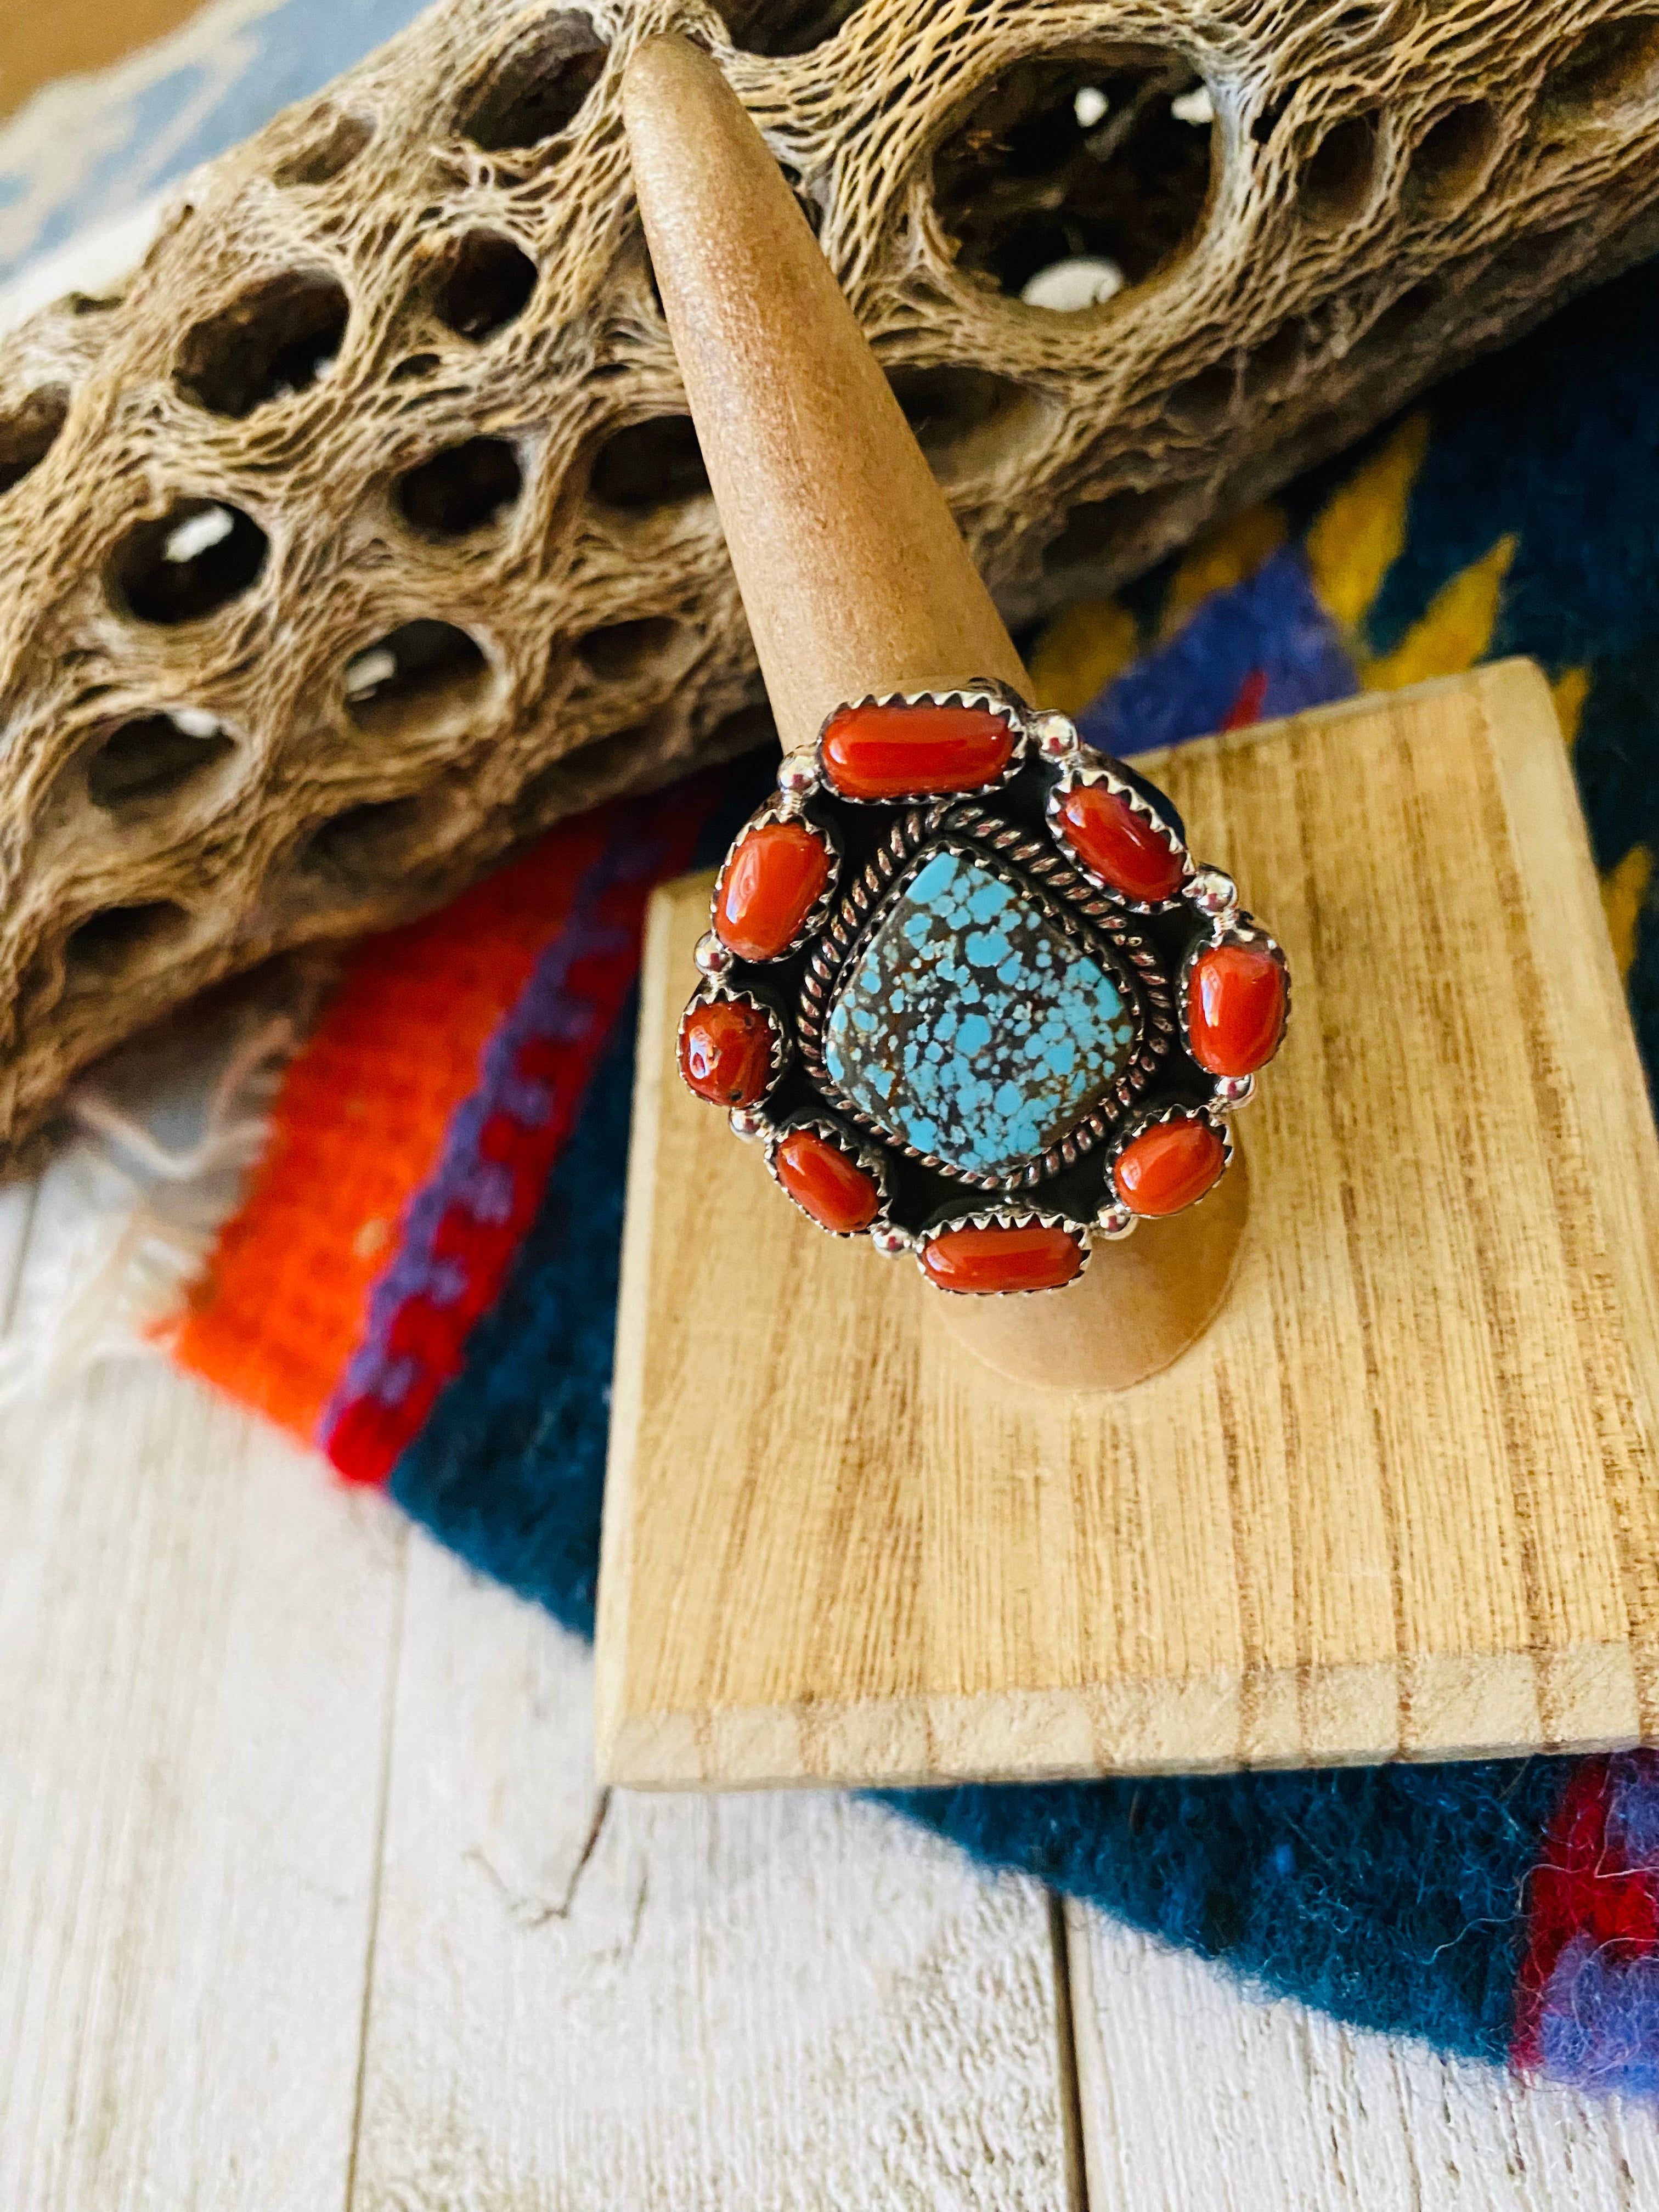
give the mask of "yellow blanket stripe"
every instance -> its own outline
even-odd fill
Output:
[[[1108,599],[1074,605],[1060,614],[1044,632],[1029,659],[1036,702],[1042,708],[1076,714],[1136,657],[1140,645],[1134,617],[1115,599]]]
[[[1589,671],[1583,666],[1574,666],[1564,670],[1552,683],[1552,693],[1565,742],[1571,751],[1576,742],[1583,707],[1590,688]]]
[[[1393,652],[1376,659],[1360,658],[1358,671],[1366,690],[1395,689],[1469,669],[1487,654],[1498,617],[1503,580],[1513,559],[1519,540],[1507,533],[1480,559],[1450,579],[1435,596],[1423,616],[1413,625]]]
[[[1381,448],[1332,497],[1309,530],[1304,547],[1313,586],[1324,607],[1346,632],[1355,633],[1373,602],[1389,569],[1405,546],[1410,494],[1429,446],[1429,416],[1420,412],[1407,418]]]
[[[1635,957],[1639,924],[1651,885],[1655,856],[1648,846],[1638,844],[1601,881],[1601,894],[1620,976],[1627,980]]]
[[[1188,549],[1172,579],[1159,626],[1164,641],[1176,635],[1203,601],[1215,592],[1234,586],[1249,579],[1285,541],[1289,529],[1281,508],[1267,502],[1248,509],[1200,534]]]

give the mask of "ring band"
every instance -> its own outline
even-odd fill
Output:
[[[1094,1237],[1127,1235],[1140,1218],[1177,1212],[1215,1187],[1231,1154],[1228,1121],[1281,1042],[1289,1013],[1289,971],[1281,949],[1239,903],[1229,876],[1191,860],[1181,818],[1166,796],[1127,766],[1085,745],[1068,717],[1029,708],[1005,686],[976,681],[957,690],[877,694],[836,708],[811,752],[785,757],[775,796],[744,825],[725,858],[696,957],[702,978],[679,1024],[678,1066],[696,1095],[726,1108],[738,1135],[763,1141],[771,1175],[820,1229],[915,1257],[927,1280],[947,1292],[1007,1294],[1060,1287],[1082,1273]]]

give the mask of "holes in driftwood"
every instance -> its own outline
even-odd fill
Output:
[[[1407,199],[1437,209],[1458,205],[1476,189],[1496,154],[1500,131],[1499,112],[1487,101],[1472,101],[1454,107],[1436,118],[1414,150],[1406,184]]]
[[[717,722],[698,750],[702,758],[720,760],[736,757],[744,753],[779,743],[774,713],[766,702],[750,703],[732,711]]]
[[[1538,96],[1540,119],[1560,123],[1589,117],[1597,109],[1613,107],[1647,90],[1659,73],[1659,16],[1642,13],[1595,24],[1546,75]]]
[[[1304,336],[1302,322],[1293,318],[1285,319],[1251,355],[1243,366],[1241,387],[1246,398],[1252,401],[1274,398],[1291,386],[1303,360]]]
[[[1042,565],[1050,574],[1090,566],[1156,529],[1184,495],[1186,487],[1147,490],[1126,490],[1101,500],[1081,503],[1070,508],[1062,528],[1043,550]]]
[[[1444,288],[1437,278],[1419,281],[1395,299],[1373,321],[1367,334],[1367,343],[1382,349],[1406,340],[1444,296]]]
[[[390,385],[410,381],[428,375],[440,366],[440,356],[428,352],[413,355],[395,365],[388,373],[386,381]]]
[[[1139,284],[1190,246],[1201,221],[1212,181],[1212,139],[1207,95],[1190,64],[1177,54],[1137,52],[1133,57],[1025,60],[1006,70],[982,89],[935,158],[933,181],[938,214],[956,242],[957,265],[988,278],[1002,292],[1045,304],[1085,306],[1124,285]],[[1074,274],[1079,297],[1060,301],[1060,278],[1069,263],[1094,265]]]
[[[368,118],[331,110],[319,119],[319,129],[306,145],[275,168],[272,179],[280,187],[317,186],[334,180],[358,157],[374,136],[374,124]]]
[[[433,313],[447,329],[474,342],[481,342],[517,318],[528,302],[537,282],[538,268],[528,254],[510,238],[488,230],[473,230],[452,241],[439,262],[431,280],[429,296]]]
[[[32,393],[0,417],[0,495],[27,476],[44,459],[62,429],[67,414],[69,394],[59,387],[49,387]]]
[[[671,617],[654,617],[636,619],[600,628],[579,639],[575,646],[575,654],[592,676],[606,683],[617,683],[635,679],[664,660],[678,639],[682,626]]]
[[[86,764],[86,788],[92,803],[103,811],[124,817],[170,798],[194,782],[235,749],[212,715],[188,709],[137,717],[118,726],[105,738]]]
[[[863,0],[716,0],[716,7],[736,46],[747,52],[777,57],[805,54],[831,38],[863,3]]]
[[[1567,260],[1583,252],[1586,245],[1588,227],[1571,224],[1524,234],[1509,244],[1486,264],[1479,281],[1478,294],[1485,299],[1559,276]]]
[[[107,988],[131,973],[172,952],[191,927],[191,916],[175,902],[161,901],[111,908],[92,915],[73,931],[64,946],[64,988],[68,994]]]
[[[1165,399],[1164,412],[1168,420],[1178,428],[1194,433],[1209,433],[1219,426],[1232,405],[1236,387],[1234,363],[1230,360],[1214,364],[1174,386]]]
[[[655,417],[630,425],[613,434],[597,452],[590,479],[591,494],[601,505],[634,514],[660,507],[678,506],[709,495],[710,484],[694,426],[689,416]]]
[[[225,503],[197,498],[180,500],[161,518],[136,526],[114,550],[106,571],[106,589],[112,603],[140,621],[165,626],[205,619],[246,591],[262,573],[269,547],[265,533],[243,512]]]
[[[539,145],[569,128],[602,72],[607,49],[588,16],[575,11],[556,13],[508,49],[465,106],[459,125],[460,133],[485,152],[523,151]]]
[[[448,721],[457,712],[476,702],[488,680],[488,663],[483,650],[465,631],[448,623],[422,618],[403,624],[356,655],[347,665],[343,677],[347,711],[357,726],[373,732],[418,735],[428,726]]]
[[[1029,400],[1022,387],[991,372],[971,366],[948,364],[933,367],[899,367],[890,372],[889,382],[919,443],[930,458],[943,458],[993,425],[1004,423]]]
[[[543,765],[522,785],[511,806],[515,824],[521,831],[539,827],[596,805],[624,791],[659,784],[690,765],[685,721],[676,709],[664,709],[634,724],[585,744]]]
[[[391,878],[402,876],[437,829],[447,823],[450,811],[448,794],[420,793],[355,805],[317,828],[298,856],[298,867],[305,873],[326,876],[349,893],[365,896],[384,888]]]
[[[1358,219],[1370,204],[1376,187],[1379,131],[1377,117],[1369,114],[1345,118],[1326,132],[1306,162],[1299,185],[1302,216],[1312,228],[1322,231],[1337,231]]]
[[[491,526],[516,501],[522,488],[522,470],[513,444],[501,438],[477,437],[443,450],[404,473],[393,483],[392,501],[397,512],[418,532],[434,538],[457,538]]]
[[[307,389],[331,365],[343,343],[350,306],[339,281],[325,271],[288,272],[255,287],[213,317],[196,325],[182,341],[173,377],[180,390],[211,412],[238,420],[271,401]]]

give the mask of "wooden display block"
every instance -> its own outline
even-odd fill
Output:
[[[914,1266],[817,1233],[673,1073],[672,1038],[706,915],[707,878],[659,894],[647,951],[598,1638],[599,1765],[614,1783],[641,1786],[908,1783],[1483,1754],[1659,1741],[1659,1502],[1654,1445],[1659,1341],[1659,1153],[1564,746],[1538,671],[1517,663],[1196,744],[1146,763],[1184,812],[1200,850],[1235,870],[1291,955],[1297,1006],[1285,1048],[1237,1127],[1251,1173],[1250,1214],[1235,1282],[1208,1333],[1166,1372],[1120,1395],[1045,1392],[1002,1380],[950,1340]]]

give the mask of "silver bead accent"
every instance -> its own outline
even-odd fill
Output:
[[[900,1257],[914,1249],[915,1240],[909,1232],[892,1224],[878,1223],[872,1226],[868,1233],[870,1241],[877,1251],[885,1257],[893,1258]]]
[[[1095,1218],[1094,1227],[1095,1233],[1109,1240],[1119,1240],[1129,1235],[1135,1229],[1139,1217],[1129,1208],[1119,1202],[1111,1201],[1103,1204]]]
[[[730,1109],[729,1124],[734,1134],[745,1141],[754,1141],[769,1134],[769,1125],[764,1117],[750,1109],[739,1107]]]
[[[733,964],[734,955],[713,931],[702,934],[695,948],[694,959],[698,969],[705,976],[717,977],[727,972]]]
[[[1182,895],[1200,913],[1214,921],[1229,916],[1237,910],[1237,888],[1232,879],[1220,869],[1205,866],[1195,872],[1183,887]]]
[[[785,798],[804,799],[817,789],[821,780],[816,757],[811,751],[795,751],[786,755],[781,763],[776,777],[777,788]]]
[[[1055,710],[1042,710],[1026,717],[1026,728],[1043,757],[1052,762],[1064,763],[1073,758],[1079,751],[1079,741],[1076,726],[1070,718]]]
[[[1249,1103],[1255,1094],[1255,1078],[1250,1073],[1237,1076],[1224,1076],[1217,1079],[1213,1094],[1214,1103],[1221,1109],[1236,1109]]]

